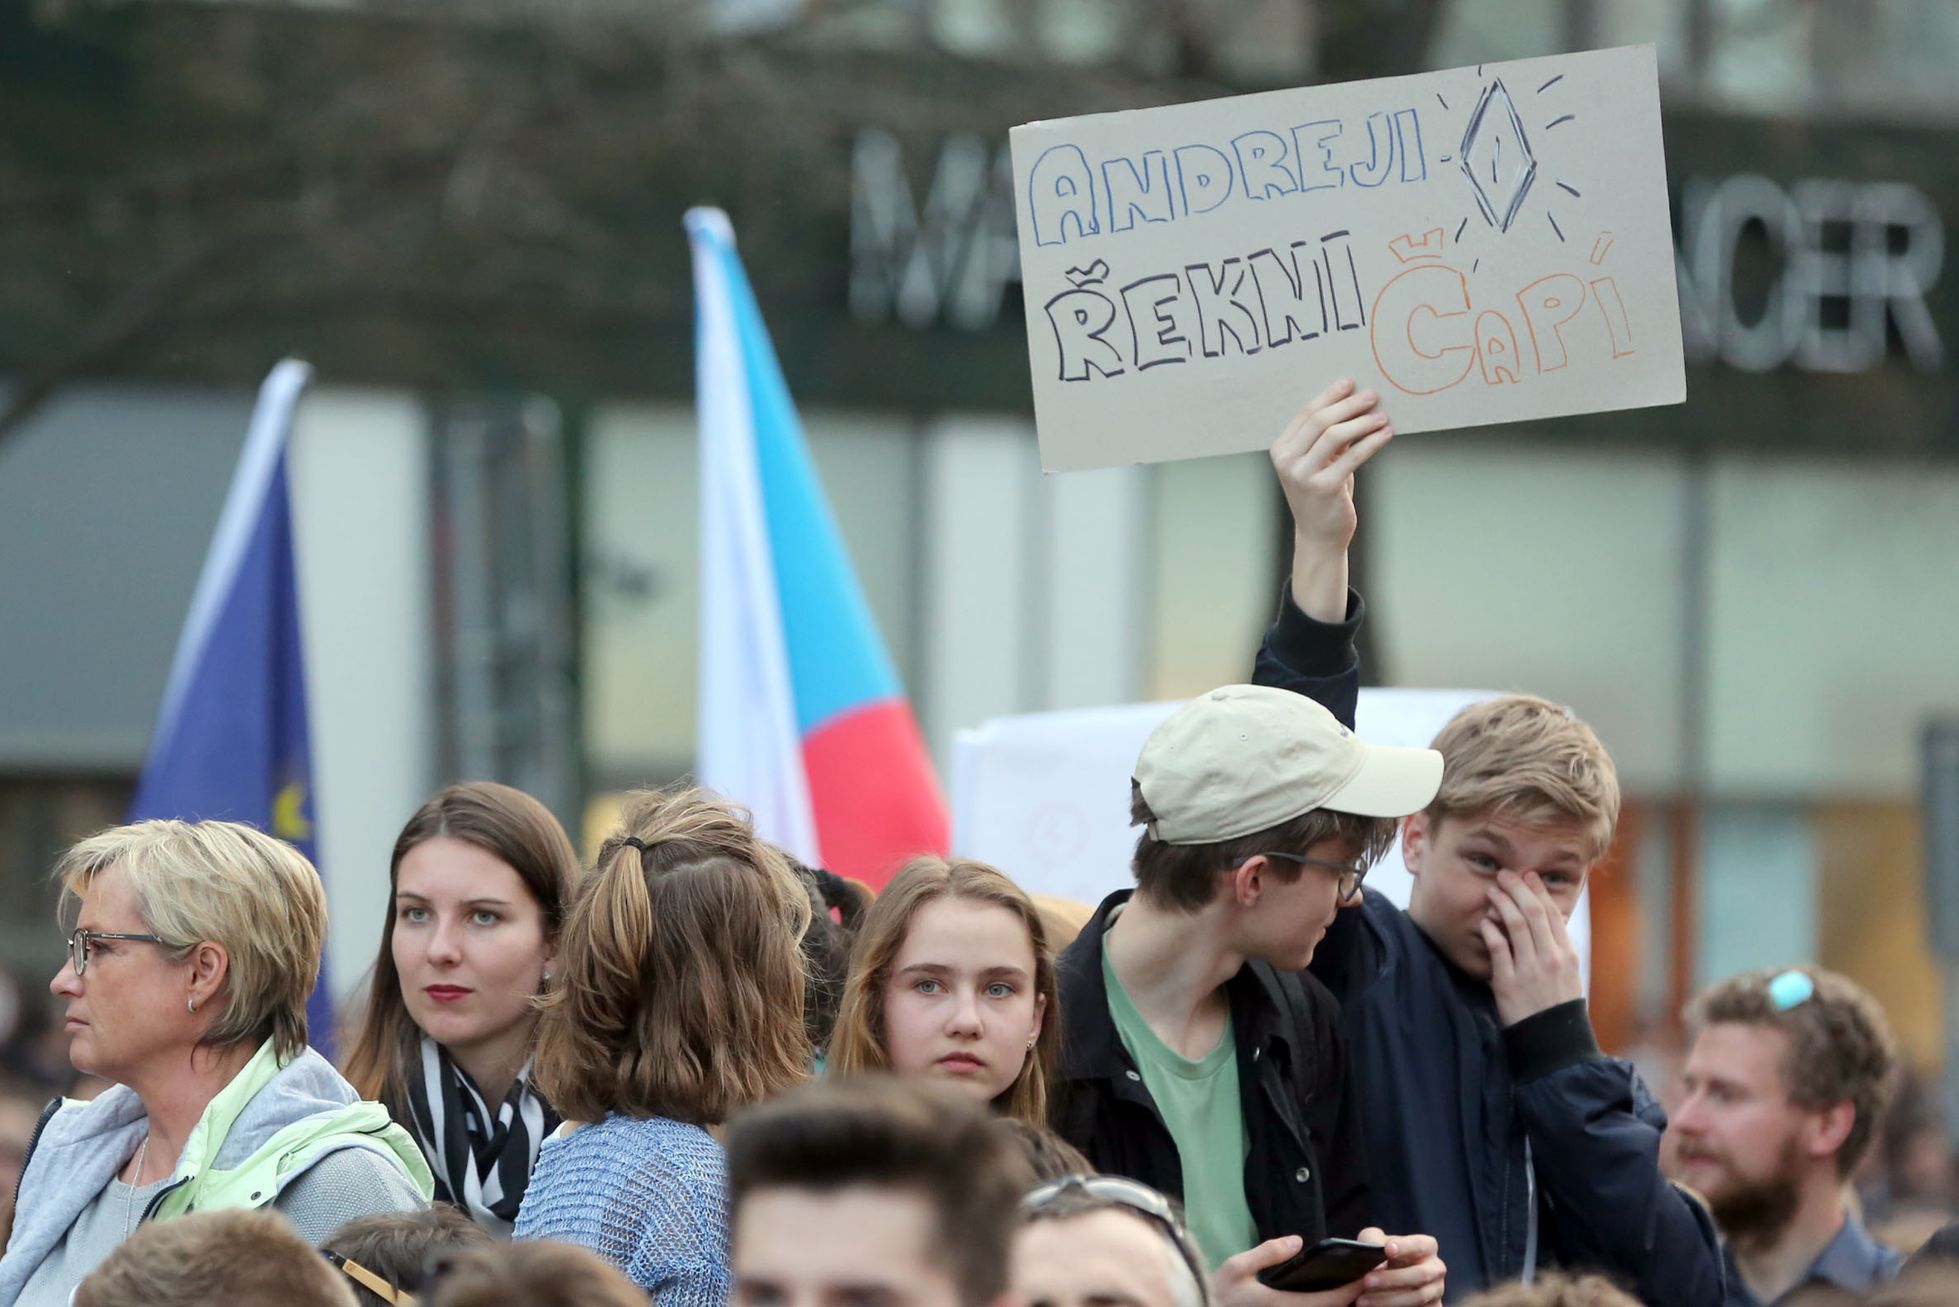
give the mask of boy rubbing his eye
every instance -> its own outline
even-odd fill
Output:
[[[1590,727],[1560,706],[1532,696],[1509,695],[1464,708],[1433,741],[1444,771],[1433,798],[1401,824],[1403,859],[1415,883],[1405,912],[1370,889],[1326,931],[1310,970],[1338,998],[1350,1052],[1349,1073],[1369,1156],[1375,1217],[1381,1226],[1432,1233],[1448,1266],[1447,1301],[1552,1267],[1605,1273],[1633,1288],[1641,1301],[1673,1307],[1721,1307],[1725,1269],[1709,1213],[1660,1174],[1658,1152],[1667,1117],[1632,1067],[1599,1051],[1588,1016],[1580,962],[1565,925],[1613,836],[1621,800],[1614,764]],[[1351,726],[1359,688],[1354,639],[1365,610],[1348,583],[1348,548],[1355,532],[1354,472],[1393,437],[1379,394],[1344,379],[1312,399],[1270,449],[1295,525],[1293,576],[1257,660],[1256,682],[1311,696]]]

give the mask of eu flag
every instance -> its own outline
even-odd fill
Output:
[[[290,358],[276,365],[261,387],[251,424],[176,650],[159,717],[130,818],[224,819],[249,823],[293,844],[318,866],[304,665],[287,472],[287,447],[296,401],[312,374],[308,364]],[[307,1012],[312,1042],[324,1048],[331,1034],[331,1010],[324,967]]]

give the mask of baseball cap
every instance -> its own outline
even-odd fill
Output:
[[[1313,810],[1323,809],[1369,817],[1399,817],[1421,811],[1436,795],[1443,769],[1442,755],[1434,750],[1371,745],[1361,741],[1318,702],[1289,690],[1235,684],[1210,691],[1180,708],[1153,731],[1140,753],[1133,776],[1154,818],[1147,831],[1168,845],[1217,843],[1273,827]]]

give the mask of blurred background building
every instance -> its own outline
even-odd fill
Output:
[[[1001,713],[1171,697],[1241,678],[1280,591],[1284,508],[1258,455],[1046,478],[1037,469],[1006,163],[1007,128],[1037,118],[1638,42],[1658,44],[1690,387],[1684,407],[1403,439],[1365,476],[1358,572],[1371,604],[1367,675],[1380,684],[1532,689],[1572,704],[1615,751],[1631,800],[1610,871],[1595,888],[1596,1012],[1608,1047],[1665,1048],[1690,990],[1744,966],[1809,957],[1856,976],[1884,1000],[1921,1068],[1941,1057],[1941,977],[1927,941],[1922,738],[1959,707],[1959,325],[1945,247],[1959,208],[1959,7],[1937,0],[427,0],[415,5],[345,0],[35,0],[0,10],[0,949],[34,994],[61,954],[45,872],[61,845],[123,814],[258,379],[286,352],[319,369],[295,431],[294,470],[336,979],[358,981],[381,923],[388,847],[403,818],[442,780],[490,775],[535,791],[581,832],[620,788],[682,776],[692,764],[697,605],[691,294],[681,212],[703,201],[727,208],[874,609],[942,765],[955,731]]]

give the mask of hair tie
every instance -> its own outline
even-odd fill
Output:
[[[649,847],[636,836],[629,835],[624,837],[622,843],[637,850],[643,854]]]

